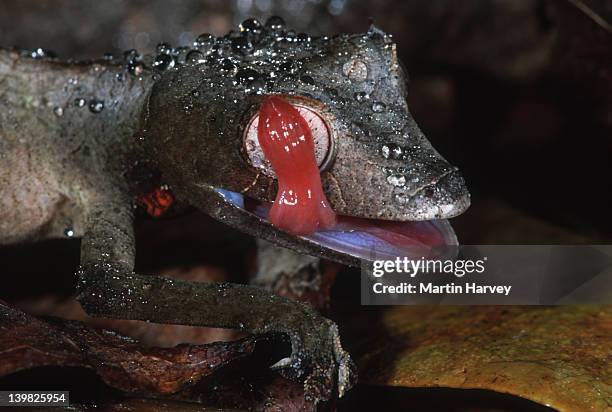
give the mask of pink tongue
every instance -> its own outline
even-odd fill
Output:
[[[315,158],[312,134],[306,121],[290,103],[277,96],[269,96],[264,99],[259,113],[258,140],[266,157],[270,162],[277,176],[279,189],[274,203],[267,218],[272,224],[295,235],[309,235],[320,229],[331,229],[336,223],[336,216],[328,202],[322,189],[319,171]]]

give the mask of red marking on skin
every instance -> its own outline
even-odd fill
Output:
[[[174,197],[168,188],[164,186],[155,188],[152,192],[139,195],[136,200],[143,205],[144,205],[148,214],[153,217],[159,217],[167,212],[175,201]]]
[[[272,224],[295,235],[306,235],[314,233],[318,229],[328,229],[336,225],[336,216],[322,190],[320,175],[316,162],[312,134],[307,122],[289,102],[278,96],[271,96],[264,99],[259,113],[258,140],[266,157],[270,162],[278,178],[278,192],[274,203],[270,210],[268,218]]]

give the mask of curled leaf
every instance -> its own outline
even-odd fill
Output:
[[[147,400],[141,410],[164,410],[164,403],[173,399],[200,403],[200,408],[183,403],[182,410],[201,410],[205,406],[254,410],[279,411],[290,410],[313,411],[315,405],[305,400],[302,383],[285,379],[269,369],[270,350],[275,346],[265,344],[274,341],[265,337],[251,337],[231,342],[219,342],[203,345],[192,345],[184,344],[169,348],[145,347],[134,340],[108,330],[96,329],[80,322],[57,319],[38,319],[0,301],[0,378],[20,371],[47,366],[64,367],[80,367],[93,370],[105,384],[121,391],[127,396],[143,396],[163,399],[162,403]],[[258,355],[255,350],[259,343],[264,344]],[[138,405],[125,410],[140,410]],[[116,402],[110,399],[104,402]],[[119,404],[118,409],[126,405]]]

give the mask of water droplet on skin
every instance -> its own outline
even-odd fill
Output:
[[[232,39],[232,49],[235,51],[246,51],[250,50],[253,46],[251,42],[248,38],[244,37],[238,37]]]
[[[235,63],[228,59],[224,59],[222,62],[221,67],[221,71],[226,74],[233,73],[236,69],[237,67]]]
[[[299,33],[297,36],[297,41],[300,42],[306,43],[311,41],[311,36],[306,33]]]
[[[89,104],[89,111],[95,114],[102,112],[104,108],[104,102],[100,100],[92,99]]]
[[[281,17],[277,16],[270,16],[272,17],[268,18],[265,24],[266,28],[270,29],[274,31],[280,31],[284,29],[285,27],[285,22]]]
[[[83,98],[77,98],[74,100],[74,104],[75,106],[80,108],[85,106],[86,102],[87,101]]]
[[[307,75],[304,75],[300,77],[300,81],[306,84],[311,85],[315,85],[315,81],[314,80],[311,76]]]
[[[173,50],[172,51],[172,47],[167,43],[164,42],[160,43],[156,46],[156,50],[157,54],[171,54]]]
[[[330,96],[334,97],[334,98],[338,96],[338,93],[336,89],[331,88],[327,88],[326,91]]]
[[[406,179],[404,175],[400,175],[396,174],[395,175],[391,175],[387,177],[387,182],[395,186],[396,186],[400,187],[405,185],[406,181]]]
[[[296,41],[296,34],[294,30],[288,30],[285,34],[281,39],[283,42],[290,43]]]
[[[193,43],[193,47],[197,49],[206,48],[213,44],[215,39],[213,35],[208,33],[203,33],[197,37]]]
[[[262,27],[258,20],[251,18],[249,18],[241,23],[239,27],[241,32],[244,32],[252,34],[257,34],[261,33],[262,29]]]
[[[167,54],[161,54],[157,55],[152,65],[153,67],[154,68],[158,70],[163,71],[174,66],[175,62],[172,56],[171,56]]]
[[[187,54],[186,59],[186,63],[189,64],[194,65],[203,63],[206,61],[205,58],[204,54],[199,51],[195,50],[192,50]]]
[[[362,102],[368,100],[370,96],[365,92],[361,91],[363,92],[356,92],[354,96],[355,96],[355,98],[358,102]]]
[[[264,94],[265,90],[265,83],[263,80],[259,79],[253,81],[249,83],[248,87],[245,91],[248,93],[252,93],[254,92],[257,94]]]
[[[294,64],[292,60],[289,60],[279,65],[279,70],[283,71],[284,72],[293,73],[295,70]]]
[[[383,112],[386,108],[386,106],[384,103],[380,102],[377,101],[372,104],[372,108],[371,108],[373,112],[379,113]]]
[[[55,53],[49,50],[41,48],[38,48],[32,51],[31,51],[30,55],[33,59],[52,58],[56,57]]]
[[[61,117],[63,114],[63,108],[61,107],[54,107],[53,111],[56,116]]]
[[[390,144],[386,144],[381,147],[381,152],[384,158],[397,160],[402,158],[404,153],[403,149],[398,145],[393,143],[388,143]]]
[[[252,69],[248,68],[243,68],[238,70],[236,74],[236,79],[237,79],[239,83],[245,83],[254,81],[260,77],[260,74],[256,71]]]
[[[71,227],[64,229],[64,235],[69,238],[70,238],[74,237],[75,233],[73,229]]]

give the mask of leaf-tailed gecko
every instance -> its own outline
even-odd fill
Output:
[[[247,285],[194,283],[134,272],[133,207],[141,189],[159,176],[179,201],[195,207],[230,226],[296,252],[356,266],[375,249],[380,256],[395,256],[405,245],[452,243],[457,241],[446,219],[461,213],[469,206],[469,196],[461,175],[436,152],[419,129],[406,106],[406,75],[398,60],[394,41],[375,26],[366,33],[314,38],[288,30],[276,16],[262,25],[251,18],[225,37],[199,36],[192,47],[172,48],[162,43],[154,56],[141,56],[132,50],[122,58],[85,62],[64,61],[45,56],[45,51],[0,50],[0,244],[66,237],[81,237],[81,260],[78,272],[79,302],[90,315],[157,322],[240,329],[252,333],[283,333],[290,338],[292,355],[276,366],[287,375],[304,381],[306,394],[316,400],[328,399],[336,388],[341,396],[353,383],[354,370],[349,355],[341,347],[337,326],[308,306],[273,294],[262,288]],[[271,224],[266,217],[268,202],[275,200],[277,179],[256,138],[261,100],[270,95],[280,96],[298,109],[311,127],[323,189],[338,219],[334,229],[296,236]]]

